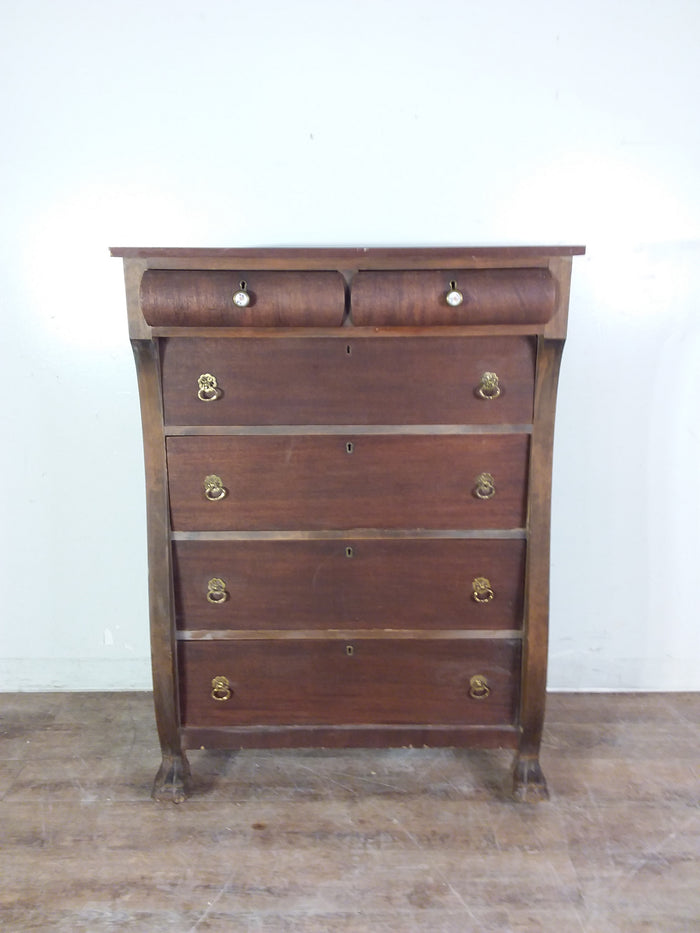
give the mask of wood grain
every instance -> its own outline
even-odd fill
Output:
[[[179,642],[182,721],[187,726],[285,725],[412,724],[512,725],[518,709],[520,641],[366,640],[357,637],[348,642],[331,639],[294,639],[235,642]],[[484,700],[469,697],[470,676],[480,674],[487,677],[490,693]],[[231,698],[222,702],[212,698],[212,678],[224,674],[231,684]]]
[[[511,528],[524,527],[529,439],[528,435],[427,436],[275,436],[169,437],[167,443],[172,528],[179,530],[409,528]],[[486,471],[495,477],[496,495],[485,501],[474,495],[476,477]],[[211,503],[203,495],[206,475],[219,475],[227,492],[225,498]]]
[[[418,326],[445,325],[546,323],[554,312],[556,296],[555,281],[546,269],[501,269],[477,270],[452,268],[426,271],[361,271],[353,278],[351,290],[351,319],[357,326]],[[449,305],[445,297],[451,289],[451,282],[463,294],[463,302],[455,307]]]
[[[525,542],[521,540],[396,539],[340,540],[252,541],[240,542],[174,541],[175,594],[178,629],[305,629],[309,628],[476,629],[519,629],[522,623]],[[472,580],[483,576],[488,578],[495,594],[491,602],[480,604],[473,599]],[[228,598],[218,605],[206,600],[208,581],[213,577],[224,579]]]
[[[167,339],[162,343],[163,398],[167,425],[438,424],[525,424],[532,421],[535,360],[535,342],[530,338],[381,338],[355,341],[346,328],[342,338],[322,337],[269,340],[256,338],[237,340]],[[199,375],[206,373],[216,376],[220,397],[205,403],[197,397]],[[476,395],[484,372],[497,372],[501,394],[491,401]]]
[[[145,320],[151,325],[210,326],[244,327],[248,326],[340,326],[345,314],[345,282],[340,272],[256,271],[235,270],[219,271],[169,271],[147,270],[141,279],[140,302]],[[243,281],[246,285],[250,303],[245,309],[235,305],[232,297]]]

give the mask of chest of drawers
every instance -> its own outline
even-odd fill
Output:
[[[163,758],[152,792],[157,799],[184,800],[193,783],[185,751],[192,748],[437,746],[504,747],[515,749],[514,792],[518,799],[539,799],[548,793],[539,762],[546,684],[551,466],[556,386],[566,327],[572,258],[582,247],[433,249],[209,250],[113,248],[124,261],[129,323],[139,379],[146,465],[151,639],[156,717]]]

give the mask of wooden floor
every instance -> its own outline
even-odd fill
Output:
[[[150,786],[159,761],[149,694],[111,694],[0,694],[0,930],[64,933],[191,931],[314,931],[370,933],[504,931],[516,933],[668,933],[700,930],[700,694],[551,695],[543,762],[552,800],[538,805],[515,804],[508,799],[510,753],[429,750],[191,753],[196,795],[181,806],[150,801]]]

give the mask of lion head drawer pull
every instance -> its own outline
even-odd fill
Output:
[[[463,296],[462,292],[458,290],[456,281],[452,280],[449,284],[449,289],[445,297],[446,303],[452,307],[456,307],[462,304],[463,300]]]
[[[227,491],[223,485],[222,479],[216,475],[209,475],[205,477],[204,486],[204,493],[206,498],[210,501],[217,501],[222,499],[227,495]]]
[[[477,577],[472,582],[472,597],[475,602],[482,604],[488,603],[493,599],[495,594],[488,579],[484,577]]]
[[[480,700],[486,699],[490,694],[490,689],[488,685],[487,678],[481,674],[475,674],[470,678],[468,695],[473,699]]]
[[[483,500],[492,498],[495,494],[495,482],[492,474],[485,472],[478,475],[475,479],[475,484],[473,492],[476,497]]]
[[[236,306],[240,308],[245,308],[249,306],[251,300],[251,296],[247,289],[247,284],[245,280],[241,280],[239,284],[239,289],[233,294],[233,301]]]
[[[224,580],[220,578],[213,578],[208,581],[206,599],[213,604],[219,604],[225,602],[228,598],[228,593],[226,589],[226,584]]]
[[[493,400],[499,398],[501,391],[497,374],[492,372],[485,372],[482,376],[479,384],[476,390],[476,394],[479,398],[487,400]]]
[[[215,376],[209,373],[204,373],[198,377],[198,397],[201,401],[206,402],[214,401],[221,397],[222,393]]]
[[[232,696],[232,692],[228,678],[221,675],[213,677],[211,684],[212,687],[211,696],[215,701],[224,702],[228,700]]]

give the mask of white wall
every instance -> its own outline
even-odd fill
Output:
[[[515,244],[586,243],[588,255],[575,261],[570,332],[561,381],[555,466],[550,686],[565,689],[700,689],[697,540],[700,474],[700,178],[700,7],[697,0],[485,3],[466,0],[234,0],[187,1],[7,0],[0,16],[0,243],[2,322],[2,620],[0,632],[0,690],[148,688],[144,495],[136,382],[126,329],[120,261],[108,259],[107,245],[179,246]]]

